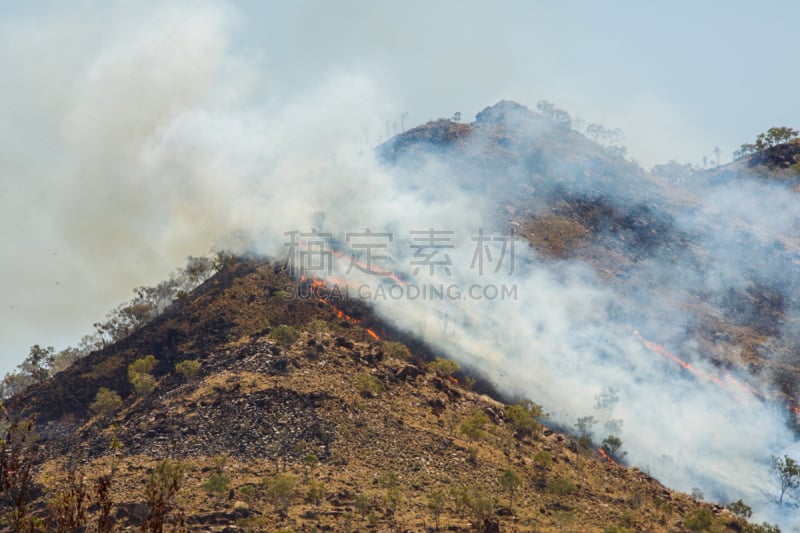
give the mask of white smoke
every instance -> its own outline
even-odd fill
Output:
[[[436,153],[420,153],[394,167],[380,163],[363,137],[396,110],[384,86],[359,72],[345,71],[325,76],[312,90],[287,96],[264,64],[232,51],[229,41],[237,16],[218,4],[204,3],[187,10],[171,6],[139,12],[126,5],[111,11],[111,24],[65,51],[63,64],[51,59],[61,53],[42,43],[25,53],[46,52],[44,64],[35,64],[2,96],[27,103],[36,122],[22,127],[22,139],[47,138],[47,154],[34,153],[20,141],[7,143],[0,159],[4,174],[37,182],[37,188],[16,190],[21,181],[10,181],[5,192],[36,208],[37,224],[42,224],[64,258],[57,275],[69,286],[59,295],[37,294],[53,301],[53,320],[79,301],[115,302],[134,286],[159,280],[187,255],[203,253],[213,247],[232,247],[280,257],[289,231],[328,230],[340,240],[345,232],[382,231],[393,233],[392,268],[416,284],[448,284],[460,287],[515,284],[518,298],[441,300],[377,299],[374,307],[384,317],[487,376],[504,392],[529,397],[543,404],[559,425],[571,426],[579,416],[596,415],[593,398],[605,386],[617,389],[621,398],[613,416],[624,420],[621,436],[632,461],[674,487],[687,491],[696,485],[721,502],[742,498],[757,509],[757,518],[791,523],[788,508],[773,505],[777,484],[769,472],[769,457],[787,452],[795,443],[783,405],[759,399],[773,397],[772,390],[760,390],[760,397],[713,385],[643,346],[632,328],[686,350],[693,346],[685,332],[692,319],[683,295],[702,289],[714,295],[746,283],[747,245],[737,246],[737,224],[761,238],[791,242],[798,219],[798,209],[785,189],[754,184],[714,189],[714,197],[694,196],[694,208],[676,216],[675,227],[698,235],[703,249],[717,258],[715,271],[702,278],[686,262],[654,256],[632,270],[629,284],[609,281],[581,261],[543,261],[523,243],[517,243],[516,275],[477,273],[471,267],[476,232],[483,228],[495,236],[507,230],[497,216],[496,192],[486,176]],[[451,273],[413,273],[410,230],[454,230]],[[54,274],[38,255],[33,268],[9,267],[3,274],[26,290]],[[639,197],[606,191],[611,201],[650,201],[655,193],[643,189]],[[720,371],[697,356],[692,364],[709,376],[720,376]],[[20,209],[5,213],[4,230],[10,236]],[[349,283],[378,285],[374,276],[350,274]],[[60,88],[59,94],[28,92],[39,83]],[[96,306],[79,320],[89,324],[103,308]],[[13,139],[13,127],[4,122],[0,134]],[[480,140],[465,152],[481,153]],[[708,232],[696,226],[713,220]],[[30,322],[51,318],[31,315]]]

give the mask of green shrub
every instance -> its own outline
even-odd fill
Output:
[[[468,503],[468,507],[473,519],[474,523],[481,524],[494,513],[495,504],[493,499],[488,495],[487,491],[475,489],[473,491],[472,497]]]
[[[248,503],[252,503],[255,498],[255,489],[253,485],[244,485],[239,488],[239,493],[244,501]]]
[[[463,486],[458,486],[456,487],[451,487],[449,491],[455,505],[457,513],[463,517],[465,510],[469,508],[470,502],[472,498],[472,495],[468,488]]]
[[[518,436],[529,436],[538,433],[541,428],[538,419],[546,418],[547,416],[542,407],[531,400],[505,407],[504,416],[508,425],[516,432]]]
[[[460,366],[457,362],[447,359],[438,357],[428,365],[429,369],[443,376],[449,376],[461,369]]]
[[[208,480],[203,484],[203,488],[207,493],[214,494],[218,496],[221,496],[228,492],[229,488],[230,480],[229,476],[218,472],[214,472],[210,476]]]
[[[328,331],[328,325],[326,321],[319,319],[313,319],[308,323],[307,327],[310,332],[315,335],[318,335],[327,331]]]
[[[101,387],[96,394],[95,401],[90,406],[90,410],[94,413],[106,417],[113,415],[121,406],[123,402],[120,396],[116,392],[104,387]]]
[[[547,473],[552,464],[553,460],[550,454],[543,450],[541,450],[534,455],[533,460],[539,473],[537,481],[538,487],[540,489],[544,489],[547,485]]]
[[[636,516],[633,511],[627,510],[620,515],[619,520],[620,525],[628,528],[636,526]]]
[[[383,471],[378,476],[377,480],[381,487],[386,488],[395,488],[399,485],[399,480],[397,474],[393,471]]]
[[[487,416],[480,409],[476,409],[471,415],[462,421],[459,427],[459,431],[472,440],[480,440],[485,434],[484,427],[489,421]]]
[[[151,374],[136,374],[131,380],[131,382],[137,395],[143,397],[152,393],[156,386],[156,380]]]
[[[384,497],[384,503],[386,508],[394,511],[400,503],[401,498],[401,494],[400,489],[396,488],[387,488]]]
[[[369,499],[366,494],[360,493],[355,497],[354,506],[363,519],[371,509],[371,505]]]
[[[471,465],[477,466],[478,462],[478,448],[474,447],[467,447],[467,459],[468,463],[473,464]]]
[[[187,360],[179,362],[175,366],[175,370],[180,374],[186,379],[191,381],[198,375],[201,368],[201,362],[194,360]]]
[[[157,361],[153,355],[148,355],[135,361],[128,366],[128,377],[131,382],[136,374],[148,374],[155,368]]]
[[[358,392],[364,396],[372,396],[379,395],[383,392],[384,388],[383,382],[373,375],[366,373],[360,373],[355,379],[355,387]]]
[[[284,346],[290,346],[299,338],[299,334],[297,330],[291,326],[287,325],[281,325],[272,330],[271,334],[277,343]]]
[[[510,467],[502,473],[500,480],[501,486],[505,491],[509,493],[509,507],[513,508],[514,495],[516,491],[522,484],[522,479],[518,473]]]
[[[153,355],[148,355],[135,361],[128,366],[128,377],[130,382],[133,386],[138,396],[145,396],[150,394],[156,387],[156,380],[150,373],[156,365],[157,361]]]
[[[713,519],[713,514],[708,508],[699,508],[685,521],[685,525],[693,532],[699,533],[708,529],[712,525]]]
[[[408,359],[412,356],[409,350],[403,343],[391,341],[386,342],[382,343],[381,347],[383,352],[386,356],[390,358],[403,359]]]
[[[572,493],[576,490],[575,484],[569,479],[562,477],[558,477],[550,483],[549,489],[551,493],[558,495],[568,495]]]
[[[305,497],[308,502],[312,503],[316,506],[319,506],[322,501],[324,497],[325,491],[325,486],[323,482],[319,481],[312,481],[310,484]]]

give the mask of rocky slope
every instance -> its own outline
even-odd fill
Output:
[[[177,496],[170,504],[170,524],[194,531],[363,531],[424,531],[438,525],[453,531],[685,531],[702,527],[743,531],[746,525],[727,511],[668,490],[644,472],[608,461],[590,441],[550,430],[519,431],[498,394],[478,376],[437,371],[428,364],[438,353],[374,315],[363,303],[289,298],[297,283],[280,264],[261,259],[240,259],[230,263],[191,294],[184,295],[148,325],[12,399],[13,411],[36,416],[38,428],[35,514],[52,521],[46,502],[56,497],[69,472],[76,469],[90,480],[113,472],[115,528],[135,528],[150,513],[141,492],[158,460],[169,458],[187,469]],[[411,130],[379,148],[386,162],[412,168],[432,154],[463,170],[461,187],[487,192],[502,222],[524,237],[546,263],[582,262],[622,294],[661,289],[640,273],[654,263],[682,264],[703,276],[720,269],[729,258],[715,256],[707,246],[709,235],[732,230],[725,223],[699,211],[691,189],[664,182],[585,137],[511,102],[503,102],[480,113],[470,125],[438,120]],[[735,225],[734,240],[752,252],[746,283],[720,296],[689,285],[676,289],[682,312],[692,316],[686,342],[714,365],[776,383],[783,395],[778,401],[793,407],[799,368],[797,297],[791,272],[800,259],[800,245],[794,235],[764,235],[758,227],[743,219]],[[155,358],[153,391],[137,395],[129,377],[129,365],[148,354]],[[89,409],[101,386],[118,392],[122,407],[105,417]],[[706,176],[707,185],[745,179],[732,167]],[[176,371],[176,364],[189,360],[200,362],[199,374],[189,380]],[[273,483],[278,478],[292,485],[288,498],[276,496]],[[771,277],[775,265],[786,265],[787,275],[776,281]],[[792,149],[780,148],[780,161],[789,161]]]
[[[617,526],[639,531],[683,531],[703,508],[712,512],[717,523],[739,528],[737,520],[725,510],[694,502],[689,496],[669,491],[645,473],[607,461],[593,448],[580,446],[574,438],[547,430],[521,434],[504,413],[506,405],[466,389],[457,379],[428,368],[424,358],[391,341],[391,328],[364,313],[359,320],[319,301],[288,302],[279,295],[286,274],[269,262],[246,260],[217,275],[163,316],[123,342],[109,347],[19,398],[51,422],[42,428],[36,478],[42,490],[38,505],[53,497],[68,470],[77,469],[89,480],[113,471],[114,519],[117,528],[134,527],[148,514],[141,489],[156,461],[169,457],[187,468],[169,517],[191,531],[420,531],[433,529],[438,513],[440,528],[456,531],[597,531]],[[157,386],[142,398],[119,386],[126,398],[120,410],[110,417],[88,416],[85,409],[71,409],[96,386],[121,383],[126,363],[154,351],[158,357]],[[276,474],[291,476],[293,486],[287,510],[282,511],[267,487]],[[173,371],[174,362],[189,358],[202,362],[198,376],[188,380]],[[62,405],[47,396],[58,393],[57,383],[85,383],[73,391],[74,403]],[[275,324],[290,320],[301,334],[295,339],[274,339]],[[520,476],[513,494],[503,488],[503,474],[510,469]],[[463,423],[482,413],[479,433],[466,432]],[[161,344],[156,340],[173,331],[175,342]],[[207,482],[216,473],[225,482],[210,488]],[[366,328],[389,336],[377,340]],[[441,510],[431,503],[441,493]]]

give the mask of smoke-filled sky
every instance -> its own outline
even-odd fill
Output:
[[[183,261],[184,255],[207,252],[209,233],[199,243],[194,232],[214,217],[182,215],[182,227],[161,233],[171,206],[159,205],[158,196],[175,185],[138,183],[134,165],[145,164],[153,133],[175,133],[173,119],[193,111],[195,121],[214,110],[252,108],[252,127],[266,115],[305,115],[307,129],[294,135],[323,135],[320,111],[336,121],[349,121],[349,135],[367,147],[386,139],[386,123],[410,126],[460,111],[465,119],[501,99],[513,99],[532,108],[543,98],[584,119],[624,129],[629,153],[646,166],[672,159],[696,163],[719,145],[726,155],[757,132],[777,124],[798,126],[800,110],[793,102],[798,73],[786,60],[800,6],[796,2],[739,3],[545,2],[404,2],[400,4],[365,2],[199,2],[0,2],[0,98],[0,170],[2,174],[2,287],[0,373],[15,366],[33,343],[63,345],[76,342],[108,309],[128,296],[135,285],[155,282]],[[346,109],[335,100],[336,92],[350,93],[347,83],[357,83],[370,95]],[[276,143],[289,146],[299,140],[274,132]],[[245,135],[239,122],[229,132],[215,131],[212,135]],[[316,98],[321,110],[313,110],[303,99]]]
[[[0,371],[12,370],[33,343],[62,347],[74,343],[136,286],[159,282],[186,259],[249,236],[253,251],[278,253],[287,230],[309,230],[324,211],[326,227],[334,231],[407,230],[448,226],[469,232],[492,222],[484,193],[458,185],[466,169],[426,156],[408,167],[384,168],[371,157],[371,150],[406,112],[405,128],[459,111],[465,119],[504,98],[532,107],[544,98],[582,118],[625,130],[630,154],[645,166],[674,159],[696,163],[719,145],[725,154],[771,125],[800,126],[800,111],[791,98],[798,74],[786,57],[800,6],[787,2],[755,5],[616,2],[611,7],[597,2],[415,3],[301,2],[277,6],[256,1],[231,4],[220,2],[100,2],[0,4],[0,65],[5,73],[0,89],[0,172],[2,176],[0,234],[5,249],[0,269]],[[740,269],[750,258],[732,223],[753,228],[753,235],[792,235],[800,216],[787,191],[756,185],[697,194],[695,212],[675,216],[674,227],[689,233],[712,218],[720,225],[697,234],[698,241],[718,263],[699,277],[683,257],[657,257],[631,272],[631,291],[608,286],[583,263],[541,267],[532,253],[522,257],[528,266],[519,282],[521,298],[504,304],[418,307],[414,302],[378,303],[379,312],[487,373],[511,392],[532,393],[563,423],[592,412],[593,397],[603,385],[620,389],[625,442],[633,459],[686,491],[695,482],[717,497],[753,497],[771,517],[766,461],[792,444],[783,409],[748,396],[732,407],[730,392],[707,389],[657,366],[619,316],[630,316],[684,348],[690,316],[682,316],[681,293],[719,295],[747,284]],[[672,451],[669,465],[661,459],[666,443]],[[677,296],[658,288],[675,283]]]

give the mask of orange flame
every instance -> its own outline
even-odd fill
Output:
[[[355,318],[345,313],[335,305],[331,303],[328,299],[324,298],[315,292],[314,294],[320,302],[331,307],[338,318],[356,324],[360,324],[361,320]],[[328,284],[325,280],[315,277],[311,278],[301,275],[299,281],[304,282],[310,280],[311,286],[318,289],[327,288]],[[379,340],[379,337],[372,329],[367,332],[377,340]],[[335,285],[341,285],[340,280],[333,279]]]
[[[455,384],[457,384],[459,383],[458,379],[452,376],[447,376],[450,381]]]
[[[638,330],[633,331],[634,336],[638,338],[646,348],[678,364],[685,369],[699,377],[711,382],[717,386],[724,387],[725,383],[715,376],[706,373],[696,368],[686,361],[668,351],[661,345],[646,339],[639,334]],[[734,385],[751,394],[755,394],[752,390],[734,378],[730,374],[726,374],[725,378],[728,383]]]
[[[633,330],[633,334],[640,340],[645,347],[681,365],[681,366],[694,374],[730,391],[733,386],[737,391],[746,393],[745,398],[752,397],[757,398],[761,398],[760,394],[754,389],[743,383],[735,378],[729,373],[725,373],[722,380],[707,374],[697,369],[687,362],[669,352],[662,346],[646,339],[641,336],[637,330]],[[786,407],[800,418],[800,407],[786,404]],[[736,398],[742,401],[743,395],[739,394]]]
[[[367,328],[366,331],[372,338],[376,340],[380,340],[380,338],[378,334],[373,330],[369,328]]]
[[[601,456],[607,460],[610,464],[616,465],[617,463],[601,448],[597,448],[597,449]]]
[[[387,273],[376,267],[367,265],[367,264],[356,260],[351,256],[337,250],[330,250],[331,254],[335,257],[349,261],[362,271],[367,271],[373,274],[384,276],[401,285],[406,285],[408,284],[391,272]]]

